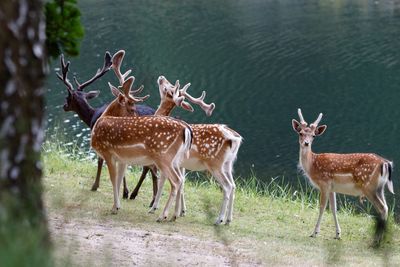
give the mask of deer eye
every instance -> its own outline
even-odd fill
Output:
[[[303,133],[299,133],[300,136],[303,136]]]

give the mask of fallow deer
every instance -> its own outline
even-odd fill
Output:
[[[120,184],[126,169],[127,164],[133,164],[145,166],[152,165],[156,165],[161,172],[161,177],[167,177],[171,185],[171,190],[169,198],[162,213],[156,221],[162,221],[166,219],[168,215],[168,211],[174,199],[176,200],[175,211],[172,221],[179,216],[180,210],[180,191],[183,175],[179,167],[182,160],[187,156],[192,140],[192,131],[189,125],[179,120],[161,116],[114,117],[108,115],[109,113],[116,114],[112,109],[123,107],[134,109],[135,104],[142,101],[149,96],[142,97],[132,96],[130,93],[134,78],[130,76],[123,84],[123,94],[119,93],[118,97],[110,104],[96,123],[92,131],[91,143],[92,147],[106,162],[109,172],[114,194],[114,204],[112,210],[115,214],[120,207],[119,194]]]
[[[375,154],[367,153],[343,154],[325,153],[319,154],[313,153],[311,148],[314,138],[323,134],[328,126],[324,125],[318,126],[322,118],[322,113],[320,113],[316,121],[309,125],[304,119],[300,108],[298,110],[299,122],[293,118],[292,123],[293,130],[299,135],[300,152],[299,157],[299,167],[304,173],[312,185],[320,191],[319,214],[316,225],[311,237],[316,237],[320,230],[320,225],[323,213],[329,200],[336,228],[336,239],[340,239],[341,231],[336,214],[337,210],[336,203],[336,193],[365,197],[371,202],[377,211],[382,221],[386,222],[388,214],[388,209],[384,194],[384,188],[386,184],[390,192],[394,194],[391,174],[393,166],[392,162]]]
[[[182,159],[181,167],[194,171],[201,171],[208,170],[215,178],[220,185],[223,191],[223,200],[218,218],[217,217],[216,224],[222,224],[225,220],[228,225],[232,220],[233,214],[233,206],[235,191],[235,183],[233,177],[233,165],[242,141],[242,137],[237,132],[222,124],[190,124],[193,131],[193,141],[188,158]],[[175,107],[181,107],[189,111],[193,111],[193,108],[186,100],[198,105],[210,116],[215,108],[215,103],[207,104],[204,102],[205,92],[198,98],[193,97],[186,91],[191,84],[187,84],[180,90],[179,80],[173,86],[163,75],[158,78],[159,91],[161,99],[160,105],[155,114],[160,115],[169,116]],[[151,210],[154,211],[157,207],[161,195],[164,182],[161,177],[155,202]],[[181,215],[183,216],[186,210],[182,184],[182,191],[181,195],[182,207]]]
[[[108,104],[106,104],[98,108],[92,107],[87,101],[99,95],[99,91],[84,92],[84,88],[88,86],[101,77],[113,67],[110,53],[106,51],[104,58],[104,63],[102,68],[97,70],[96,74],[89,80],[83,83],[79,83],[75,77],[74,78],[77,88],[76,90],[67,78],[70,62],[65,63],[63,54],[60,59],[61,74],[57,73],[57,77],[65,84],[68,93],[63,106],[64,111],[75,111],[80,118],[91,130],[94,124],[104,111]],[[144,167],[137,186],[136,186],[131,195],[131,199],[135,198],[140,187],[149,170],[151,171],[153,182],[153,199],[150,204],[152,207],[157,188],[157,181],[158,179],[156,173],[148,167]],[[99,187],[101,172],[103,164],[103,160],[99,156],[96,177],[91,189],[92,191],[96,191]],[[145,105],[136,105],[136,111],[138,115],[153,115],[155,111],[153,108]],[[124,176],[123,183],[124,187],[123,194],[123,198],[128,198],[129,192],[126,185],[126,181]]]

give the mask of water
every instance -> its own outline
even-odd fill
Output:
[[[123,48],[127,52],[123,69],[132,68],[136,79],[134,88],[144,83],[146,92],[151,94],[148,104],[156,108],[159,100],[156,78],[164,74],[170,81],[192,82],[190,92],[197,97],[203,89],[208,92],[207,101],[215,102],[217,107],[212,117],[208,119],[198,107],[193,115],[180,111],[175,113],[189,122],[225,123],[245,137],[235,168],[236,174],[246,176],[253,170],[261,180],[283,175],[288,179],[297,180],[298,138],[291,128],[291,118],[297,118],[297,108],[301,107],[306,120],[310,122],[315,120],[319,112],[325,113],[322,122],[328,125],[326,133],[315,140],[313,148],[315,152],[373,152],[400,163],[399,139],[400,135],[400,5],[392,1],[311,1],[273,0],[165,1],[143,0],[130,1],[82,0],[80,4],[86,31],[79,58],[71,58],[71,68],[81,80],[89,79],[102,64],[102,58],[106,49],[113,53]],[[88,149],[89,132],[76,116],[62,110],[66,90],[53,73],[48,80],[48,97],[49,128],[52,132],[55,126],[69,140],[78,140],[78,144]],[[117,81],[111,72],[89,89],[101,89],[100,97],[91,103],[95,106],[112,99],[106,81]],[[394,172],[395,188],[400,189],[399,174]],[[58,67],[58,62],[54,62],[53,69]]]

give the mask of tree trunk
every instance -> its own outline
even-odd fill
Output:
[[[41,146],[44,133],[43,129],[44,123],[44,90],[43,85],[47,70],[47,64],[45,44],[45,21],[42,11],[42,2],[38,0],[0,0],[0,86],[3,86],[0,90],[0,226],[10,221],[15,225],[21,225],[25,228],[40,232],[40,244],[48,244],[48,235],[45,211],[43,207],[41,178],[42,174],[42,167],[40,159]],[[1,240],[4,231],[0,231]]]

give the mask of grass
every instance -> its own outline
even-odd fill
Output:
[[[386,265],[391,266],[400,263],[400,227],[393,221],[393,212],[390,216],[387,238],[378,249],[372,247],[373,242],[374,220],[370,214],[371,206],[364,207],[369,212],[360,212],[358,208],[342,199],[338,216],[342,231],[342,241],[334,240],[335,228],[331,214],[328,210],[324,215],[319,238],[309,238],[317,218],[318,193],[309,186],[301,186],[296,190],[287,184],[284,179],[274,178],[267,183],[262,183],[253,175],[246,179],[237,178],[237,186],[233,221],[231,225],[217,227],[213,225],[219,210],[222,194],[216,183],[212,180],[190,173],[185,186],[185,194],[188,211],[186,217],[180,218],[175,222],[156,223],[157,214],[147,214],[148,206],[151,199],[151,179],[146,180],[136,200],[122,200],[119,215],[111,215],[110,211],[113,204],[112,189],[106,168],[103,169],[100,186],[97,192],[90,191],[96,169],[94,162],[69,156],[56,145],[46,144],[43,158],[45,169],[44,183],[46,204],[48,209],[49,217],[61,215],[67,218],[83,220],[94,220],[98,222],[129,226],[145,230],[168,234],[174,233],[221,242],[227,246],[234,261],[236,248],[240,248],[251,251],[253,256],[263,265],[293,265],[300,266],[325,265],[333,266],[346,264],[355,266]],[[132,169],[127,175],[128,185],[131,191],[139,174],[139,169]],[[162,208],[166,200],[167,190],[164,190],[161,206]],[[69,155],[77,154],[69,151]]]

